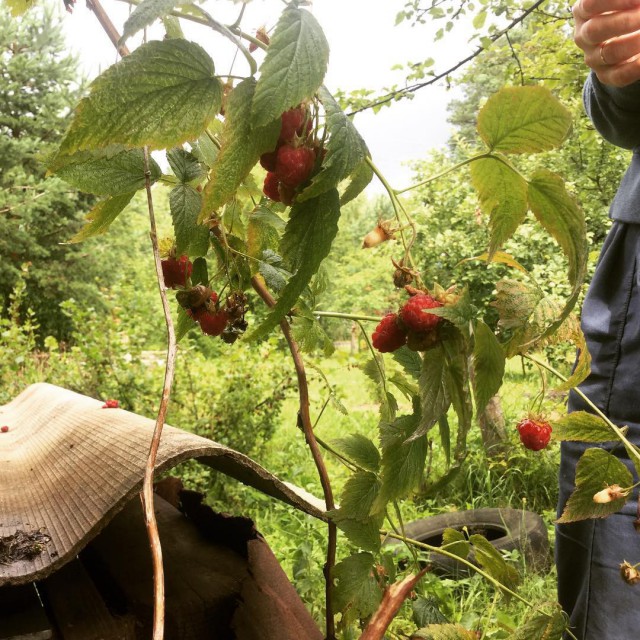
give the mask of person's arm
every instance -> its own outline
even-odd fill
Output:
[[[640,80],[623,87],[615,87],[604,84],[598,78],[596,74],[592,71],[586,81],[583,93],[585,108],[594,125],[600,134],[608,141],[622,148],[631,149],[640,146]]]

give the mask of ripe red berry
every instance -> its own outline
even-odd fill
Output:
[[[281,200],[278,187],[279,187],[279,180],[277,175],[272,172],[268,172],[265,178],[263,188],[263,192],[267,197],[276,202],[280,202]]]
[[[430,313],[426,313],[425,310],[436,308],[443,306],[438,300],[427,294],[417,294],[409,299],[401,309],[399,314],[401,319],[408,329],[417,332],[423,332],[432,330],[439,324],[442,319],[441,317]]]
[[[118,400],[113,399],[109,399],[107,400],[106,400],[102,407],[103,409],[106,408],[118,408],[119,404]]]
[[[186,255],[182,255],[178,259],[171,257],[165,259],[161,261],[164,283],[167,288],[175,288],[179,286],[185,287],[187,278],[192,275],[193,266],[189,259]]]
[[[521,442],[526,448],[534,451],[538,451],[547,447],[551,435],[552,429],[549,423],[543,420],[530,417],[520,421],[517,425],[517,429],[519,433]]]
[[[406,341],[406,330],[398,323],[398,314],[388,314],[382,318],[372,335],[372,342],[374,347],[382,353],[392,352],[398,349],[404,345]]]
[[[278,149],[277,155],[276,168],[275,172],[281,182],[290,187],[296,187],[307,180],[310,175],[315,163],[315,154],[314,150],[308,147],[293,147],[289,145],[284,145]]]
[[[305,108],[301,107],[297,107],[287,111],[282,114],[281,119],[282,125],[279,140],[284,143],[289,143],[293,141],[296,135],[300,136],[303,132],[303,126],[306,118],[307,120],[307,134],[312,127],[310,118],[307,119],[307,113]]]
[[[205,310],[205,312],[198,314],[197,319],[203,332],[208,335],[219,336],[223,332],[227,325],[229,320],[229,316],[225,310],[221,310],[214,313]]]
[[[9,431],[9,427],[5,425],[1,427],[0,428],[0,432],[5,433]]]

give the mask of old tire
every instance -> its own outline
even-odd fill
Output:
[[[497,550],[507,552],[518,549],[523,557],[528,569],[536,571],[547,571],[550,564],[549,540],[545,523],[539,515],[533,512],[507,508],[501,509],[488,508],[447,513],[418,520],[404,525],[405,534],[408,538],[435,546],[441,546],[443,531],[448,528],[459,530],[465,528],[469,534],[480,534],[486,537]],[[431,552],[429,562],[438,575],[457,578],[465,577],[473,573],[472,569],[456,560]],[[387,545],[397,547],[401,543],[396,540],[388,540]],[[474,561],[473,552],[468,559]]]

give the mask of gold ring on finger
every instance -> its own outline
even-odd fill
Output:
[[[599,55],[603,65],[605,66],[609,66],[610,64],[605,58],[604,51],[605,47],[608,43],[608,41],[602,42],[599,48]]]

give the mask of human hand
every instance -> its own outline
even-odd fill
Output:
[[[640,0],[577,0],[572,8],[575,23],[574,40],[578,47],[583,50],[585,62],[595,73],[602,83],[617,87],[625,86],[640,79]]]

